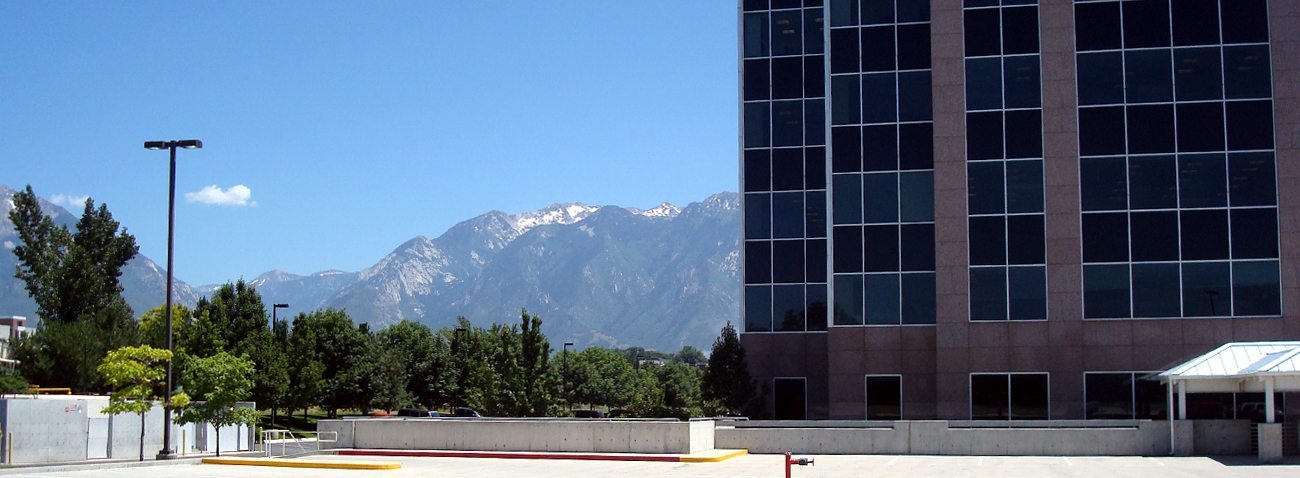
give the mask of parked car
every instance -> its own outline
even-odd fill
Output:
[[[471,417],[476,418],[481,416],[478,412],[472,409],[465,407],[454,407],[452,416],[457,417]]]
[[[574,410],[573,413],[575,418],[581,418],[594,419],[605,418],[605,414],[597,410]]]
[[[399,410],[396,416],[403,417],[415,417],[422,418],[435,417],[439,416],[438,412],[415,408],[404,408]]]

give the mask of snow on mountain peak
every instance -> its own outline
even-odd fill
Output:
[[[599,209],[599,207],[576,203],[568,203],[566,204],[554,204],[544,209],[508,216],[508,220],[512,227],[520,234],[535,227],[550,224],[572,224],[582,220],[592,213]]]
[[[658,217],[671,218],[675,217],[681,212],[681,208],[665,201],[651,209],[643,211],[636,211],[637,214],[647,217],[660,218]]]

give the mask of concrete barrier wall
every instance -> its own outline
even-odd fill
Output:
[[[1251,453],[1250,440],[1252,425],[1249,420],[1193,420],[1194,448],[1194,453],[1198,455],[1247,455]]]
[[[1037,429],[1022,426],[999,428],[982,426],[972,427],[956,427],[945,421],[900,421],[896,422],[874,422],[866,426],[819,427],[764,427],[759,424],[718,428],[715,434],[717,448],[742,448],[754,453],[771,453],[866,454],[984,455],[1047,455],[1070,456],[1093,455],[1167,455],[1169,451],[1169,435],[1167,422],[1141,421],[1127,427],[1073,427],[1039,422]]]
[[[566,420],[470,419],[356,419],[352,420],[323,420],[318,423],[318,431],[334,431],[340,433],[337,446],[364,449],[417,449],[483,451],[544,451],[653,453],[682,454],[708,450],[714,447],[714,425],[712,421],[680,422],[676,421]]]

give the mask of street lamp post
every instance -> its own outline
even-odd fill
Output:
[[[166,347],[169,352],[174,352],[172,322],[172,311],[174,232],[175,181],[176,173],[176,149],[199,149],[203,146],[201,141],[196,139],[187,140],[155,141],[144,141],[144,148],[151,150],[169,149],[170,153],[169,184],[169,208],[168,231],[167,273],[165,307]],[[171,409],[168,405],[173,388],[173,373],[172,360],[168,360],[165,392],[168,396],[164,397],[164,428],[163,447],[157,455],[157,459],[171,459],[177,457],[176,453],[171,447]]]
[[[273,315],[271,327],[271,331],[275,341],[279,341],[281,348],[285,346],[283,339],[286,339],[278,336],[276,328],[278,324],[277,321],[277,309],[290,307],[288,303],[275,303],[272,308]],[[271,409],[272,410],[271,425],[275,425],[275,421],[277,416],[277,407],[273,403]]]
[[[566,403],[570,412],[572,412],[571,389],[570,391],[567,364],[567,353],[568,348],[574,345],[572,342],[564,342],[562,348],[562,377],[564,388]]]

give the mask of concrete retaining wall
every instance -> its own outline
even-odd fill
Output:
[[[1169,423],[1164,421],[1113,421],[994,422],[938,421],[899,421],[893,422],[738,422],[720,425],[714,435],[717,448],[742,448],[754,453],[767,453],[864,454],[982,455],[1038,455],[1071,456],[1106,455],[1161,456],[1170,453]],[[1181,428],[1175,436],[1183,448],[1193,448],[1197,455],[1249,454],[1249,424],[1242,421],[1196,421]]]
[[[318,422],[318,431],[338,431],[336,447],[367,449],[414,449],[480,451],[543,451],[653,453],[682,454],[714,449],[714,423],[710,421],[627,421],[621,420],[521,419],[380,419],[324,420]]]

